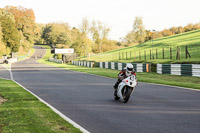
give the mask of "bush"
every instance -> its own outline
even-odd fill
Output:
[[[156,72],[157,70],[157,64],[152,63],[151,66],[151,72]]]

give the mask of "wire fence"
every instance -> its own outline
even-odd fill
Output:
[[[181,46],[170,47],[156,48],[151,48],[142,50],[142,49],[139,50],[129,49],[121,51],[117,51],[109,53],[104,53],[90,56],[85,58],[80,58],[83,60],[101,60],[106,61],[119,60],[127,60],[140,61],[153,60],[157,59],[166,60],[164,59],[173,60],[191,59],[195,59],[200,60],[200,45],[199,45],[195,44],[197,45]]]

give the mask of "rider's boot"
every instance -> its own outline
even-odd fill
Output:
[[[115,89],[117,89],[120,82],[118,80],[113,87]]]
[[[112,87],[115,89],[117,89],[118,84],[117,86],[116,84]]]

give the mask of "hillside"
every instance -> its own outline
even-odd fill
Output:
[[[98,54],[88,57],[84,58],[80,58],[80,60],[104,61],[108,61],[127,62],[173,62],[194,62],[199,63],[200,61],[200,30],[196,30],[194,31],[188,32],[176,35],[160,38],[142,43],[132,46],[124,48],[111,51],[105,52],[101,54],[102,55]],[[187,56],[187,60],[186,57],[186,45],[188,51]]]

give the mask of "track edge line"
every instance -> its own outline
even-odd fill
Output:
[[[40,101],[46,105],[50,108],[57,114],[65,120],[71,124],[75,127],[77,128],[84,133],[91,133],[85,129],[69,118],[62,113],[58,110],[45,101],[35,94],[29,90],[27,89],[19,83],[17,81],[13,80],[12,81],[14,82],[24,89],[25,90],[32,94],[34,96]]]

